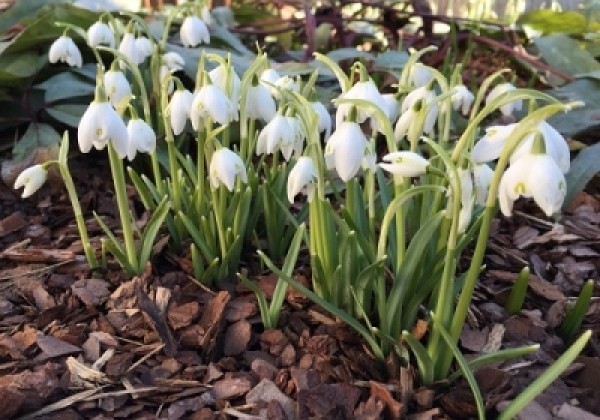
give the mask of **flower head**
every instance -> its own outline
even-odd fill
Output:
[[[460,109],[463,115],[467,115],[469,111],[474,100],[474,96],[467,87],[461,84],[462,85],[457,85],[452,88],[452,92],[451,99],[453,109],[456,111]]]
[[[386,155],[382,158],[384,162],[379,164],[380,167],[389,172],[395,175],[406,177],[413,177],[425,174],[429,161],[424,158],[420,155],[414,152],[406,151],[396,151],[398,152],[393,152]]]
[[[281,149],[285,159],[288,160],[291,156],[293,149],[295,137],[294,127],[290,126],[287,117],[277,113],[265,126],[261,131],[258,137],[256,149],[256,155],[266,154],[274,154]]]
[[[210,44],[210,35],[207,26],[201,19],[196,16],[187,16],[184,20],[180,29],[180,36],[182,44],[186,47],[195,47],[202,43]]]
[[[194,96],[190,91],[183,89],[179,89],[174,92],[169,103],[167,110],[169,117],[170,117],[171,127],[175,135],[181,134],[185,128],[186,122],[189,117],[192,104],[194,100]]]
[[[139,51],[134,34],[130,32],[125,32],[119,46],[118,50],[124,55],[131,60],[134,65],[140,64],[144,59],[143,53]],[[125,68],[125,63],[121,63],[121,69]]]
[[[511,216],[513,204],[520,196],[533,199],[546,215],[550,216],[560,210],[566,194],[566,182],[563,172],[552,157],[547,154],[526,154],[510,165],[503,175],[499,184],[498,197],[502,213],[506,216]]]
[[[240,95],[241,81],[239,77],[236,73],[233,68],[228,68],[222,65],[219,65],[208,73],[212,83],[226,93],[230,100],[238,107]],[[228,73],[230,78],[230,84],[228,87]]]
[[[491,162],[499,157],[505,144],[507,139],[514,129],[517,124],[509,124],[505,125],[491,126],[486,128],[486,134],[476,143],[471,152],[471,156],[474,162],[478,163]]]
[[[570,151],[567,143],[563,136],[558,131],[545,121],[544,121],[538,125],[537,130],[543,137],[546,153],[550,155],[556,162],[563,173],[567,173],[570,168]],[[512,153],[510,159],[511,163],[522,157],[524,155],[530,153],[534,142],[535,134],[526,137]]]
[[[122,119],[109,102],[102,102],[94,100],[88,107],[84,113],[79,123],[78,130],[78,143],[82,153],[88,153],[93,147],[99,150],[103,149],[110,140],[118,155],[121,159],[127,155],[129,138],[127,128]]]
[[[236,176],[239,176],[244,183],[247,183],[247,176],[245,166],[241,158],[234,152],[226,148],[219,148],[213,155],[209,167],[209,176],[212,188],[216,189],[223,183],[230,192],[233,191]]]
[[[410,68],[408,78],[408,83],[417,88],[423,87],[430,83],[433,80],[434,76],[429,67],[417,62]]]
[[[381,93],[380,93],[372,79],[365,81],[360,81],[356,83],[346,92],[340,95],[339,99],[358,99],[368,101],[378,107],[382,112],[387,113],[388,109],[388,105]],[[373,116],[373,111],[368,109],[361,109],[361,108],[349,103],[343,103],[338,106],[336,114],[336,126],[340,125],[347,117],[353,107],[357,107],[357,117],[356,122],[361,123]]]
[[[134,159],[137,152],[147,153],[151,153],[155,150],[156,144],[156,135],[154,131],[143,119],[136,118],[130,120],[127,126],[127,130],[129,138],[127,153],[127,158],[131,161]]]
[[[317,173],[316,168],[311,158],[306,156],[301,156],[296,163],[290,172],[287,183],[287,193],[289,202],[293,203],[297,194],[302,193],[306,195],[311,202],[313,196],[315,187],[316,187]]]
[[[318,129],[320,133],[325,133],[325,140],[330,136],[332,128],[332,123],[331,116],[325,106],[319,101],[315,101],[310,103],[313,110],[317,113],[318,119]]]
[[[326,145],[325,154],[325,158],[328,169],[335,169],[341,179],[346,182],[357,174],[361,166],[368,143],[363,132],[357,123],[348,121],[343,121],[336,129],[330,137]]]
[[[152,54],[153,44],[151,40],[143,36],[141,36],[135,39],[135,45],[139,55],[139,62],[142,62],[148,57]]]
[[[492,102],[498,97],[504,93],[512,91],[516,89],[512,84],[508,83],[503,83],[494,87],[488,94],[486,98],[486,105]],[[519,99],[508,103],[501,106],[500,109],[501,113],[505,116],[511,116],[513,113],[513,111],[520,111],[522,108],[522,100]]]
[[[72,67],[76,67],[80,68],[82,65],[82,56],[77,46],[70,37],[63,35],[54,41],[50,48],[48,56],[50,63],[63,62]]]
[[[131,96],[132,92],[130,84],[123,72],[116,70],[109,70],[104,75],[104,86],[108,97],[113,107],[118,108],[122,100]]]
[[[87,32],[87,42],[90,47],[94,48],[100,45],[106,45],[114,49],[115,43],[115,38],[113,33],[109,26],[101,21],[98,21],[91,25]]]
[[[36,192],[45,182],[47,178],[47,170],[43,166],[38,164],[30,167],[22,171],[18,176],[15,181],[13,188],[18,189],[24,187],[22,198],[26,198],[30,196]]]
[[[195,93],[190,112],[190,119],[194,130],[198,130],[200,126],[201,121],[208,117],[218,124],[224,125],[229,123],[237,118],[237,112],[234,106],[224,92],[215,85],[205,85],[199,91]]]
[[[401,113],[395,128],[395,138],[399,141],[407,134],[411,125],[421,112],[426,112],[421,130],[427,134],[432,133],[437,118],[439,107],[437,103],[436,96],[434,92],[425,86],[412,90],[404,99],[400,109]]]
[[[476,164],[473,168],[473,180],[475,192],[475,202],[480,205],[485,205],[487,198],[489,189],[492,179],[494,172],[487,164]]]
[[[178,71],[182,70],[185,64],[185,60],[181,55],[176,52],[172,52],[163,53],[162,60],[162,64],[167,67],[171,71]]]
[[[269,121],[276,115],[276,106],[274,100],[267,89],[260,84],[249,87],[246,96],[246,109],[247,117],[251,119],[260,119],[265,122]]]

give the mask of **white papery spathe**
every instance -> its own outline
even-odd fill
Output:
[[[502,126],[491,126],[486,128],[486,134],[476,143],[471,152],[471,157],[474,162],[479,163],[491,162],[499,157],[505,144],[507,139],[514,129],[518,125],[514,123]]]
[[[103,81],[106,93],[113,107],[118,108],[122,103],[123,99],[131,96],[132,92],[130,84],[123,72],[116,70],[109,70],[104,75]]]
[[[526,154],[510,165],[503,175],[499,184],[498,197],[501,211],[507,217],[511,216],[514,201],[521,197],[532,198],[548,217],[560,210],[566,194],[566,182],[563,172],[552,157],[547,154]]]
[[[363,160],[368,143],[366,138],[360,127],[357,123],[348,121],[343,121],[336,129],[330,137],[326,145],[325,152],[325,160],[328,169],[335,169],[340,178],[345,182],[349,180],[355,176],[360,168]]]
[[[360,81],[356,83],[346,92],[340,95],[339,99],[358,99],[368,101],[377,106],[382,112],[387,113],[388,107],[387,103],[382,94],[380,93],[372,79],[365,81]],[[356,122],[361,123],[372,116],[373,111],[368,109],[363,109],[352,104],[348,103],[343,103],[338,106],[336,114],[336,126],[339,126],[348,116],[352,108],[357,108],[357,113]]]
[[[269,122],[276,114],[276,107],[274,99],[263,85],[258,84],[249,87],[246,96],[246,114],[249,119],[259,119],[265,122]]]
[[[113,146],[118,156],[122,159],[127,155],[129,138],[127,128],[124,122],[109,102],[92,101],[81,118],[78,127],[78,141],[79,147],[82,153],[88,153],[93,147],[101,151],[110,141]]]
[[[492,179],[494,172],[487,164],[483,163],[484,164],[475,164],[473,170],[473,178],[475,197],[475,202],[479,205],[485,205],[487,200],[489,189]]]
[[[474,95],[466,86],[462,85],[457,85],[452,88],[452,92],[451,99],[453,109],[456,111],[460,110],[462,114],[466,116],[468,113],[474,100]]]
[[[236,177],[239,177],[244,183],[248,183],[246,170],[245,166],[241,158],[234,152],[226,148],[221,148],[214,152],[209,167],[209,177],[212,188],[216,189],[223,183],[230,192],[234,189]]]
[[[310,103],[313,110],[317,113],[318,119],[318,129],[320,133],[325,133],[325,140],[330,136],[332,128],[332,121],[331,116],[325,106],[319,101],[315,101]]]
[[[152,54],[153,48],[153,44],[151,40],[143,36],[141,36],[135,39],[135,43],[139,56],[139,60],[141,64],[144,60]]]
[[[134,65],[140,64],[143,60],[143,54],[139,51],[134,34],[130,32],[125,32],[119,46],[118,50],[124,55],[131,60]],[[121,69],[125,68],[125,63],[121,63]]]
[[[287,182],[287,195],[290,203],[294,202],[296,195],[302,193],[307,196],[309,202],[312,200],[316,186],[317,172],[315,165],[311,158],[306,156],[301,156],[296,163],[290,172]]]
[[[382,157],[383,163],[379,163],[379,166],[383,169],[395,175],[406,177],[413,177],[425,174],[430,161],[428,161],[420,155],[414,152],[408,151],[399,151],[395,152],[392,152]]]
[[[194,95],[189,91],[185,89],[179,89],[174,92],[169,103],[167,110],[168,115],[170,118],[171,127],[175,135],[181,134],[185,128],[186,122],[190,115],[192,104],[194,100]]]
[[[417,88],[423,87],[429,84],[433,80],[434,76],[430,68],[421,63],[417,62],[412,65],[409,71],[408,79],[408,83]]]
[[[186,47],[195,47],[203,43],[207,44],[210,43],[210,36],[207,25],[201,19],[196,16],[187,16],[184,20],[180,29],[180,36],[182,44]]]
[[[550,155],[556,162],[563,173],[567,173],[570,168],[570,151],[567,143],[563,136],[553,127],[545,121],[538,125],[537,130],[543,137],[546,153]],[[525,138],[514,151],[511,155],[510,160],[511,163],[525,155],[530,153],[534,142],[535,135],[533,134]]]
[[[494,87],[488,94],[486,98],[486,105],[489,104],[502,94],[512,91],[516,89],[512,84],[508,83],[503,83]],[[512,101],[500,107],[501,113],[505,116],[511,116],[514,111],[520,111],[522,108],[522,100],[518,100]]]
[[[237,120],[237,111],[229,99],[221,89],[214,85],[206,85],[194,94],[194,99],[191,106],[190,115],[190,119],[192,126],[197,132],[205,118],[210,118],[212,121],[222,125],[226,125],[232,121]]]
[[[115,44],[115,39],[114,34],[108,25],[100,21],[97,21],[88,29],[86,39],[87,43],[90,47],[94,48],[100,45],[105,45],[114,48]]]
[[[129,138],[127,154],[127,158],[131,161],[135,158],[137,152],[146,153],[153,153],[156,147],[156,135],[154,131],[143,119],[136,118],[130,120],[127,125],[127,129]]]
[[[71,38],[65,35],[63,35],[54,41],[49,50],[48,58],[50,63],[62,62],[67,64],[72,67],[76,67],[81,68],[82,64],[82,56],[77,46]]]
[[[295,134],[295,128],[289,124],[287,117],[277,113],[261,131],[258,137],[256,149],[256,155],[269,154],[273,154],[281,150],[286,161],[290,159],[292,153],[294,148]]]
[[[209,77],[214,85],[218,87],[227,94],[233,104],[237,107],[239,107],[239,102],[241,86],[241,81],[239,77],[235,72],[233,68],[229,69],[222,65],[219,65],[208,73]],[[230,87],[227,82],[228,72],[230,79]]]
[[[43,166],[38,164],[30,167],[22,171],[16,178],[13,188],[18,189],[24,187],[22,198],[27,198],[34,194],[45,182],[47,178],[47,171]]]

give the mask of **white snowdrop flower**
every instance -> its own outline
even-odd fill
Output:
[[[129,32],[125,32],[119,46],[118,50],[124,55],[131,60],[134,65],[140,64],[143,60],[142,55],[138,49],[136,42],[136,39],[133,33]],[[125,68],[125,63],[121,63],[121,69]]]
[[[289,202],[293,203],[296,196],[301,193],[307,196],[309,202],[312,200],[316,186],[317,176],[317,170],[311,158],[306,156],[300,156],[290,172],[287,182],[287,193]]]
[[[189,117],[192,105],[195,96],[189,91],[184,89],[178,89],[172,96],[167,108],[167,112],[170,119],[171,127],[175,135],[181,134],[185,128],[186,122]]]
[[[135,39],[135,45],[139,55],[139,63],[143,62],[147,58],[152,55],[153,49],[153,42],[145,36],[140,36]]]
[[[394,136],[397,141],[401,140],[405,137],[408,132],[409,128],[418,115],[413,108],[409,108],[409,109],[402,113],[401,114],[395,126],[394,132]]]
[[[201,10],[200,15],[201,18],[204,23],[209,26],[213,24],[213,18],[210,10],[207,6],[203,6]]]
[[[136,157],[137,152],[148,153],[153,153],[156,147],[156,135],[154,131],[143,119],[136,118],[131,120],[128,122],[127,129],[129,140],[127,154],[127,158],[131,161]]]
[[[260,132],[257,140],[256,153],[257,155],[268,154],[273,154],[280,150],[285,151],[284,156],[287,162],[291,156],[293,149],[295,137],[294,128],[289,123],[286,117],[278,113],[270,120]]]
[[[161,84],[162,85],[173,72],[169,67],[165,65],[161,65],[159,69],[159,80]],[[167,88],[167,92],[169,95],[174,92],[175,85],[173,81],[174,80],[169,80]]]
[[[79,147],[82,153],[88,153],[93,147],[99,150],[103,149],[110,140],[119,158],[124,158],[127,154],[129,141],[127,127],[119,115],[109,102],[101,102],[94,100],[88,107],[80,120],[78,127],[78,141]]]
[[[503,94],[510,91],[516,90],[515,86],[510,83],[503,83],[494,87],[488,94],[486,98],[486,105],[490,104],[493,101],[498,97]],[[514,111],[520,111],[522,108],[522,100],[518,100],[512,101],[500,107],[501,113],[505,116],[511,116]]]
[[[185,60],[181,55],[176,52],[171,52],[166,53],[162,55],[162,64],[167,67],[171,71],[179,71],[183,69],[185,64]]]
[[[400,110],[401,113],[395,128],[395,137],[399,142],[408,132],[409,128],[424,107],[426,110],[425,118],[423,122],[422,132],[429,134],[432,132],[436,121],[439,109],[437,102],[435,93],[425,86],[413,90],[403,100]]]
[[[130,84],[123,72],[116,70],[109,70],[104,75],[103,81],[106,93],[113,107],[118,108],[122,103],[123,99],[130,97],[132,93]]]
[[[280,74],[275,70],[270,67],[262,72],[260,76],[259,81],[275,98],[278,93],[276,86],[277,81],[281,78]]]
[[[286,144],[282,149],[282,153],[285,159],[288,161],[294,151],[297,156],[301,154],[304,148],[304,143],[306,138],[306,134],[302,124],[300,120],[297,116],[286,116],[286,118],[293,134],[293,142],[291,146]]]
[[[245,166],[241,158],[234,152],[226,148],[219,148],[213,155],[209,167],[209,177],[212,188],[216,189],[223,183],[230,192],[234,189],[236,177],[239,177],[244,183],[248,183],[246,170]]]
[[[236,73],[233,68],[229,68],[229,69],[222,65],[219,65],[209,72],[209,77],[212,83],[213,84],[218,87],[227,94],[233,104],[235,104],[236,108],[239,107],[239,103],[241,86],[241,81],[239,77]],[[228,72],[230,79],[230,86],[228,86],[227,78]]]
[[[384,100],[387,105],[387,109],[384,111],[388,118],[392,123],[398,119],[400,114],[400,109],[401,105],[397,98],[396,99],[396,94],[392,93],[382,94]]]
[[[420,155],[414,152],[408,151],[398,151],[389,153],[382,158],[385,163],[379,163],[379,166],[385,170],[395,175],[406,177],[414,177],[422,175],[426,173],[427,167],[429,165],[429,161],[424,158]]]
[[[359,99],[371,102],[379,108],[382,112],[386,113],[388,109],[387,102],[377,88],[372,79],[365,81],[360,81],[356,83],[346,92],[340,95],[339,99]],[[353,107],[357,109],[357,115],[356,122],[361,123],[365,121],[368,118],[372,117],[373,111],[366,109],[362,109],[351,104],[347,103],[341,103],[338,107],[336,114],[336,126],[340,125],[347,117]]]
[[[472,216],[472,212],[475,200],[473,192],[473,181],[470,169],[461,169],[458,169],[461,193],[461,197],[460,199],[461,205],[457,229],[457,233],[461,234],[465,232],[471,222]],[[448,189],[450,197],[447,205],[452,206],[452,189]]]
[[[108,25],[100,21],[98,21],[91,25],[87,32],[87,38],[86,36],[87,43],[90,47],[94,48],[100,45],[105,45],[114,48],[115,44],[115,38],[113,32]]]
[[[473,170],[473,179],[475,194],[475,202],[479,205],[485,205],[488,195],[489,187],[491,183],[494,172],[488,165],[484,163],[485,164],[475,164]]]
[[[491,126],[486,128],[486,133],[474,146],[471,152],[471,157],[475,163],[480,163],[491,162],[499,157],[505,144],[507,139],[514,129],[517,124],[508,124],[510,125],[498,126]]]
[[[460,110],[463,115],[467,115],[469,111],[474,100],[474,96],[466,86],[462,85],[457,85],[452,88],[452,92],[451,99],[453,109],[456,111]]]
[[[548,217],[560,210],[566,194],[566,182],[563,172],[552,157],[547,154],[526,154],[511,164],[502,176],[499,186],[498,197],[502,213],[506,216],[511,216],[513,204],[520,196],[533,199]]]
[[[82,64],[82,56],[77,46],[70,37],[63,35],[54,41],[50,48],[48,57],[50,63],[63,62],[68,64],[69,66],[81,68]]]
[[[317,113],[318,119],[318,129],[320,133],[325,133],[325,140],[330,136],[332,128],[332,119],[330,114],[326,107],[319,101],[310,102],[312,109]]]
[[[408,83],[417,88],[423,87],[429,84],[434,78],[434,76],[429,67],[421,63],[417,62],[410,68],[408,78]]]
[[[47,170],[43,166],[38,164],[30,167],[22,171],[16,178],[13,188],[18,189],[24,187],[22,198],[26,198],[29,197],[42,187],[47,178]]]
[[[368,143],[366,138],[360,127],[356,122],[344,121],[335,130],[330,137],[326,145],[325,152],[325,158],[328,169],[335,169],[340,178],[345,182],[353,178],[361,167],[362,163]]]
[[[207,44],[210,43],[210,35],[207,26],[201,19],[196,16],[187,16],[184,20],[180,29],[180,36],[182,44],[186,47],[195,47],[203,43]]]
[[[563,173],[567,173],[570,168],[570,151],[567,143],[563,136],[553,127],[545,121],[538,125],[537,130],[542,135],[544,142],[547,155],[548,154],[554,159]],[[532,134],[526,137],[513,152],[510,158],[510,162],[512,163],[526,154],[530,153],[534,141],[535,135]]]
[[[237,112],[234,106],[224,92],[215,85],[206,85],[194,94],[194,99],[191,106],[190,115],[190,120],[195,131],[197,131],[201,126],[202,121],[206,118],[210,118],[215,122],[219,124],[224,125],[229,123],[237,118]]]
[[[246,96],[246,109],[247,117],[251,119],[260,119],[265,122],[269,121],[276,115],[276,106],[274,100],[267,89],[262,84],[257,84],[257,85],[249,87]]]

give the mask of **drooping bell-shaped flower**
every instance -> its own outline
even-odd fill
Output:
[[[171,127],[175,135],[181,134],[185,128],[186,122],[190,115],[192,104],[194,100],[194,95],[189,91],[185,89],[179,89],[174,92],[168,105],[167,112],[170,118]]]
[[[80,68],[82,65],[82,56],[77,46],[71,38],[65,35],[63,35],[54,41],[50,48],[48,58],[50,63],[63,62],[72,67],[76,67]]]
[[[417,62],[412,65],[409,71],[408,79],[408,83],[416,88],[423,87],[427,85],[433,80],[434,76],[429,67],[421,63]]]
[[[567,173],[570,168],[570,151],[567,143],[563,136],[553,127],[544,121],[538,125],[537,129],[539,133],[543,137],[546,153],[550,155],[556,162],[563,173]],[[530,135],[525,138],[513,152],[510,158],[511,163],[520,158],[524,155],[530,153],[534,142],[535,135]]]
[[[302,123],[298,116],[285,116],[291,129],[293,134],[293,143],[291,148],[286,145],[286,147],[282,149],[282,153],[288,161],[291,156],[293,151],[297,156],[302,154],[304,148],[304,144],[306,139],[306,133]]]
[[[479,205],[485,205],[488,195],[489,189],[492,179],[494,172],[487,164],[483,163],[484,164],[475,164],[473,168],[473,179],[475,195],[475,202]]]
[[[210,118],[215,122],[222,125],[228,124],[232,121],[237,119],[237,112],[234,106],[224,92],[215,85],[210,84],[204,86],[194,94],[194,99],[191,106],[190,115],[190,120],[195,131],[197,131],[201,126],[202,121],[206,118]]]
[[[162,64],[167,67],[171,71],[179,71],[183,69],[185,64],[185,60],[181,55],[176,52],[171,51],[166,53],[162,55]]]
[[[287,194],[289,202],[293,203],[296,196],[300,193],[302,193],[307,196],[309,202],[311,201],[315,191],[317,176],[317,171],[312,159],[306,156],[301,156],[296,163],[290,172],[287,182]]]
[[[357,82],[346,92],[340,95],[339,99],[358,99],[370,102],[378,107],[382,112],[387,113],[388,107],[386,100],[385,100],[372,79],[368,78],[367,80]],[[356,122],[361,123],[373,115],[373,111],[369,109],[358,106],[348,103],[341,103],[338,107],[336,114],[336,126],[340,125],[348,116],[352,109],[355,108],[357,112]]]
[[[180,29],[180,36],[182,44],[186,47],[195,47],[202,43],[206,44],[210,43],[210,35],[207,26],[201,19],[196,16],[187,16],[184,20]]]
[[[498,196],[501,211],[506,216],[511,216],[514,201],[521,197],[532,198],[548,217],[560,210],[566,194],[566,182],[563,172],[552,157],[546,153],[538,154],[529,153],[522,156],[511,164],[502,177],[499,185]]]
[[[119,46],[118,50],[124,55],[131,60],[134,65],[138,65],[143,61],[142,54],[138,49],[135,36],[132,32],[125,32]],[[125,63],[121,63],[121,69],[125,68]]]
[[[273,154],[281,150],[286,160],[290,158],[293,150],[295,137],[294,127],[290,126],[287,118],[283,115],[279,113],[270,120],[260,132],[257,140],[256,153],[257,155],[268,154]]]
[[[332,134],[327,142],[325,150],[325,158],[328,169],[335,169],[340,178],[345,182],[349,180],[355,176],[360,168],[368,145],[367,140],[358,123],[347,121],[343,121]]]
[[[493,101],[498,97],[504,93],[512,91],[516,89],[511,83],[503,83],[494,87],[488,94],[486,98],[486,105],[490,104]],[[522,100],[519,99],[508,103],[501,106],[500,109],[501,113],[505,116],[511,116],[514,111],[520,111],[522,108]]]
[[[476,143],[471,152],[471,157],[475,163],[480,163],[491,162],[499,157],[505,144],[507,139],[514,129],[517,124],[510,124],[502,126],[502,125],[486,127],[486,134]]]
[[[401,105],[397,98],[395,93],[388,93],[382,95],[386,104],[387,104],[387,109],[384,111],[391,123],[395,122],[399,118]]]
[[[129,139],[127,154],[127,158],[131,161],[135,158],[137,152],[146,153],[153,153],[156,147],[156,135],[153,129],[142,119],[138,118],[135,118],[128,121],[127,128]]]
[[[122,119],[109,102],[94,100],[88,107],[80,120],[78,127],[78,141],[79,147],[82,153],[88,153],[93,147],[101,151],[110,141],[121,160],[127,155],[129,138],[127,128]]]
[[[472,180],[471,170],[462,168],[457,171],[458,173],[461,196],[460,198],[461,208],[459,212],[459,218],[457,228],[457,233],[461,234],[465,232],[471,222],[472,216],[472,212],[475,200],[475,197],[473,193],[473,178]],[[447,212],[451,212],[454,196],[453,184],[451,183],[448,192],[448,208]]]
[[[135,45],[139,55],[139,62],[142,62],[152,54],[153,48],[153,44],[151,40],[144,36],[140,36],[135,39]]]
[[[219,148],[213,155],[209,167],[209,177],[212,188],[216,189],[223,183],[230,192],[234,189],[236,177],[239,177],[244,183],[248,183],[246,170],[245,166],[241,158],[234,152],[226,148]]]
[[[460,108],[460,111],[463,115],[467,115],[472,105],[474,100],[474,96],[466,86],[462,85],[457,85],[452,88],[452,92],[451,99],[453,109],[457,112]]]
[[[325,140],[330,136],[332,128],[332,121],[331,116],[328,111],[326,107],[319,101],[310,102],[312,109],[317,113],[318,119],[318,129],[320,133],[325,133]]]
[[[399,142],[408,132],[410,127],[420,116],[423,111],[425,113],[421,128],[422,132],[429,134],[432,132],[437,118],[439,108],[435,93],[426,86],[412,90],[404,99],[400,109],[400,117],[396,123],[395,132],[395,137]]]
[[[382,157],[384,163],[379,163],[379,166],[385,170],[395,175],[406,177],[416,177],[425,174],[430,161],[428,161],[420,155],[414,152],[408,151],[399,151],[395,152],[392,152]]]
[[[276,106],[274,100],[267,89],[262,84],[257,84],[249,87],[246,96],[246,109],[247,117],[251,119],[259,119],[265,122],[269,121],[276,115]]]
[[[239,102],[241,85],[241,81],[239,77],[236,73],[233,68],[228,68],[222,65],[219,65],[208,73],[210,79],[213,84],[218,87],[224,92],[225,92],[233,104],[235,104],[236,108],[239,106]],[[228,74],[230,79],[229,84],[228,83]]]
[[[13,189],[18,189],[24,187],[22,198],[26,198],[34,194],[45,182],[47,178],[47,171],[44,166],[39,164],[30,167],[22,171],[17,177],[14,184]]]
[[[113,32],[108,25],[100,21],[98,21],[91,25],[87,32],[87,38],[86,36],[87,43],[90,47],[94,48],[100,45],[105,45],[114,48],[115,44],[115,38]]]
[[[126,98],[130,97],[132,94],[131,86],[123,72],[116,70],[109,70],[104,75],[104,86],[108,97],[113,107],[118,108],[118,107],[124,105],[121,101]]]

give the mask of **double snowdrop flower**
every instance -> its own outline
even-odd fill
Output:
[[[362,163],[368,144],[367,140],[358,123],[347,121],[343,121],[336,129],[330,137],[326,145],[325,152],[325,158],[327,169],[335,169],[340,178],[345,182],[353,178],[361,167]]]
[[[517,89],[511,83],[503,83],[494,87],[488,94],[486,98],[486,105],[492,102],[498,97],[503,94]],[[514,111],[520,111],[522,108],[522,100],[519,99],[508,103],[501,106],[500,109],[501,113],[505,116],[511,116]]]
[[[96,21],[88,30],[86,39],[88,44],[92,49],[100,45],[105,45],[114,48],[115,44],[115,39],[114,34],[108,25],[100,21]]]
[[[218,87],[224,92],[225,92],[233,104],[235,104],[236,108],[239,106],[239,102],[241,86],[241,81],[239,77],[235,72],[233,68],[224,66],[221,64],[209,72],[208,73],[210,79],[213,84]]]
[[[173,94],[169,103],[167,110],[168,115],[170,118],[171,127],[175,135],[181,134],[185,128],[186,122],[190,115],[190,113],[194,99],[194,95],[189,91],[185,89],[178,89]]]
[[[210,43],[210,35],[207,26],[204,21],[196,16],[192,16],[185,17],[180,29],[180,36],[182,44],[186,47],[195,47],[202,43],[206,44]]]
[[[276,115],[276,106],[273,98],[267,89],[262,84],[259,83],[251,85],[246,93],[245,104],[247,117],[250,119],[259,119],[265,122],[269,121]]]
[[[379,163],[380,167],[388,172],[398,176],[407,177],[416,177],[425,174],[428,166],[429,166],[429,161],[424,158],[420,155],[414,152],[408,151],[399,151],[395,152],[392,152],[382,157],[383,163]]]
[[[131,87],[129,82],[125,76],[124,73],[118,70],[109,70],[104,75],[104,84],[107,95],[113,107],[118,108],[127,105],[121,102],[125,99],[131,97],[132,93]]]
[[[244,183],[248,182],[246,170],[245,166],[241,158],[234,152],[226,148],[221,148],[214,152],[209,165],[209,177],[212,188],[217,189],[222,183],[231,192],[233,191],[236,177],[239,177]]]
[[[48,57],[50,63],[63,62],[68,64],[69,66],[81,68],[82,64],[82,56],[77,46],[71,38],[65,35],[63,35],[54,41],[50,48]]]
[[[78,141],[79,147],[82,153],[88,153],[93,147],[99,150],[103,149],[110,140],[119,158],[124,158],[128,152],[129,134],[126,126],[122,119],[109,102],[94,100],[88,107],[84,113],[78,125]]]
[[[229,124],[232,120],[237,120],[237,110],[223,91],[213,84],[203,85],[201,89],[195,93],[190,112],[190,118],[193,128],[197,131],[201,126],[201,122],[206,118],[210,118],[215,122],[221,125]]]
[[[465,86],[461,84],[453,87],[451,91],[452,92],[451,99],[453,109],[456,111],[460,110],[462,114],[466,116],[468,113],[474,100],[474,96],[472,92]]]
[[[138,118],[134,118],[128,121],[127,130],[129,139],[127,151],[127,157],[131,162],[135,157],[137,152],[148,153],[154,152],[156,145],[156,135],[154,131],[143,119]]]
[[[358,99],[368,101],[372,103],[379,108],[382,112],[386,113],[388,106],[386,101],[383,96],[379,91],[373,80],[369,78],[368,80],[356,82],[347,92],[340,95],[339,99]],[[357,110],[356,122],[361,123],[372,116],[373,112],[372,110],[362,108],[350,103],[343,103],[338,106],[336,114],[336,126],[340,125],[348,116],[353,107]]]
[[[316,186],[317,176],[317,170],[311,158],[306,156],[300,156],[289,174],[287,182],[287,193],[289,202],[293,203],[296,196],[301,193],[307,196],[309,202],[312,200]]]
[[[395,138],[399,141],[407,135],[412,124],[414,124],[416,119],[424,113],[424,117],[420,131],[429,135],[433,130],[437,117],[439,108],[435,93],[427,86],[423,86],[410,92],[404,99],[400,110],[401,114],[395,126]]]
[[[286,161],[290,160],[294,147],[296,134],[295,129],[290,123],[287,117],[278,112],[265,126],[261,131],[258,137],[256,149],[256,153],[257,155],[277,153],[280,149]]]
[[[13,188],[18,189],[24,187],[22,198],[27,198],[34,194],[45,182],[47,178],[47,171],[43,165],[38,164],[30,167],[22,171],[18,176],[15,181]]]

